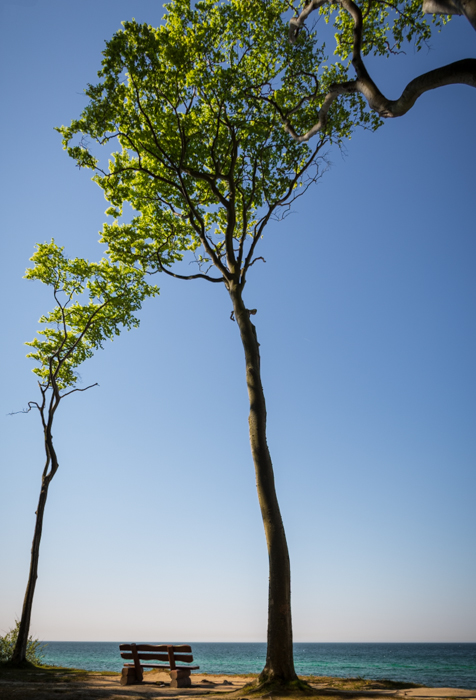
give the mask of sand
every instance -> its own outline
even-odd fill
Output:
[[[146,700],[150,698],[168,698],[181,699],[211,696],[210,700],[218,694],[229,693],[233,697],[235,691],[239,690],[253,679],[249,676],[229,675],[192,674],[192,687],[187,689],[174,689],[167,686],[170,680],[168,673],[153,671],[145,674],[143,683],[139,685],[120,686],[120,674],[103,675],[89,674],[63,674],[59,672],[47,680],[16,676],[14,677],[0,677],[0,700],[51,700],[61,698],[65,700]],[[337,689],[321,684],[313,684],[316,690],[322,691],[322,698],[342,699],[349,695],[359,699],[366,697],[374,700],[390,695],[400,698],[472,698],[476,700],[476,690],[467,690],[451,688],[417,688],[392,690],[382,689],[367,689],[362,691]],[[265,700],[276,700],[280,696],[266,694]]]

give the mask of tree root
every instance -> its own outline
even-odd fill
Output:
[[[319,691],[313,688],[306,682],[298,678],[291,681],[281,681],[277,679],[270,679],[262,681],[258,680],[248,684],[232,695],[235,697],[246,698],[257,698],[264,697],[268,698],[279,697],[294,697],[299,698],[319,695]]]

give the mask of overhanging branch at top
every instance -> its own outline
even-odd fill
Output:
[[[420,75],[409,82],[398,99],[391,100],[386,97],[371,77],[362,58],[362,45],[365,22],[361,8],[352,0],[340,0],[340,5],[352,19],[353,25],[352,48],[352,64],[357,76],[355,80],[332,83],[324,99],[316,122],[307,132],[299,134],[293,125],[290,118],[292,110],[283,116],[284,128],[295,141],[304,142],[326,128],[330,108],[339,95],[357,93],[363,96],[371,109],[383,118],[400,117],[407,113],[413,106],[418,98],[426,92],[446,85],[465,84],[471,87],[476,87],[476,59],[468,58],[453,62]],[[450,14],[464,15],[476,30],[476,0],[423,0],[423,13]],[[304,6],[299,14],[291,19],[289,25],[289,41],[295,43],[310,14],[327,4],[330,0],[312,0]]]

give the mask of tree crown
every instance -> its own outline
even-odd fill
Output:
[[[200,269],[199,274],[178,276],[244,284],[248,269],[254,262],[256,245],[270,219],[284,215],[292,202],[318,177],[319,152],[325,143],[341,143],[358,126],[375,129],[381,122],[379,115],[404,113],[423,90],[417,84],[400,105],[386,100],[369,77],[361,56],[370,53],[387,56],[404,41],[414,41],[419,48],[431,31],[416,0],[396,2],[365,0],[361,8],[351,0],[334,3],[318,0],[300,4],[300,14],[288,24],[289,4],[286,0],[226,0],[202,0],[191,7],[190,0],[172,0],[167,5],[163,24],[157,28],[129,21],[107,42],[98,82],[85,90],[90,102],[78,120],[59,128],[64,147],[80,166],[90,168],[110,205],[106,212],[114,221],[103,226],[103,239],[112,258],[149,272],[166,271],[185,256],[193,256]],[[314,31],[303,30],[309,12],[315,9],[336,27],[337,46],[334,58],[328,61]],[[351,65],[357,70],[358,80],[347,80]],[[107,165],[103,162],[102,147],[112,154]],[[215,266],[215,277],[207,275],[210,266]],[[124,207],[125,203],[132,207],[132,217]],[[317,134],[312,146],[307,142]]]
[[[121,327],[128,329],[140,325],[136,314],[146,296],[158,294],[158,289],[145,283],[143,273],[120,263],[113,264],[105,258],[96,264],[80,258],[68,259],[54,240],[49,243],[38,244],[37,249],[31,259],[35,265],[26,271],[25,278],[39,280],[51,287],[56,304],[53,310],[39,319],[42,329],[37,332],[39,336],[25,344],[34,349],[27,355],[39,364],[32,371],[39,377],[42,390],[52,389],[56,391],[74,386],[78,380],[77,368],[108,340],[120,334]]]
[[[267,222],[292,202],[317,177],[318,151],[328,140],[342,141],[356,124],[372,122],[358,96],[349,95],[343,103],[336,105],[327,131],[312,147],[292,141],[283,128],[283,118],[292,111],[294,123],[305,129],[315,122],[317,97],[326,93],[326,85],[335,79],[340,68],[330,65],[323,70],[322,86],[316,79],[323,53],[317,46],[314,33],[301,33],[294,45],[290,45],[284,12],[289,8],[284,0],[231,0],[225,3],[203,0],[191,8],[188,0],[174,0],[168,4],[164,24],[158,28],[127,21],[106,45],[99,83],[86,89],[90,102],[79,119],[60,129],[65,147],[78,164],[95,170],[94,179],[103,190],[110,206],[106,213],[116,220],[104,226],[103,237],[113,258],[152,271],[163,270],[190,251],[202,268],[214,263],[221,276],[213,279],[228,282],[234,274],[243,282],[248,268],[254,261],[254,250]],[[110,146],[110,142],[118,142],[121,149],[114,152],[107,168],[101,163],[99,146]],[[123,219],[125,202],[131,204],[134,215],[128,223]]]

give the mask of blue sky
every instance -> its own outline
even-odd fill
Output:
[[[476,485],[475,260],[476,90],[455,85],[425,95],[405,118],[388,121],[378,133],[358,132],[343,152],[329,151],[330,169],[283,223],[271,225],[260,247],[267,265],[254,265],[245,296],[248,307],[255,308],[268,410],[269,441],[291,557],[295,641],[476,641],[475,489]],[[242,351],[225,289],[199,281],[187,283],[160,277],[161,295],[144,306],[140,329],[123,335],[83,366],[83,381],[101,386],[63,402],[54,434],[60,461],[47,506],[31,632],[43,640],[263,641],[266,637],[267,558],[247,434],[247,399]],[[84,87],[95,80],[105,40],[128,18],[159,24],[163,6],[150,0],[63,3],[58,0],[0,0],[2,179],[2,352],[0,538],[0,634],[21,614],[43,458],[41,429],[37,415],[8,415],[36,397],[37,389],[23,342],[34,337],[39,316],[52,307],[47,289],[21,278],[36,244],[54,237],[70,256],[101,257],[98,235],[106,206],[101,190],[64,153],[54,126],[69,123],[85,106]],[[428,50],[372,65],[373,74],[392,98],[419,72],[474,54],[475,34],[461,18],[455,18]]]

